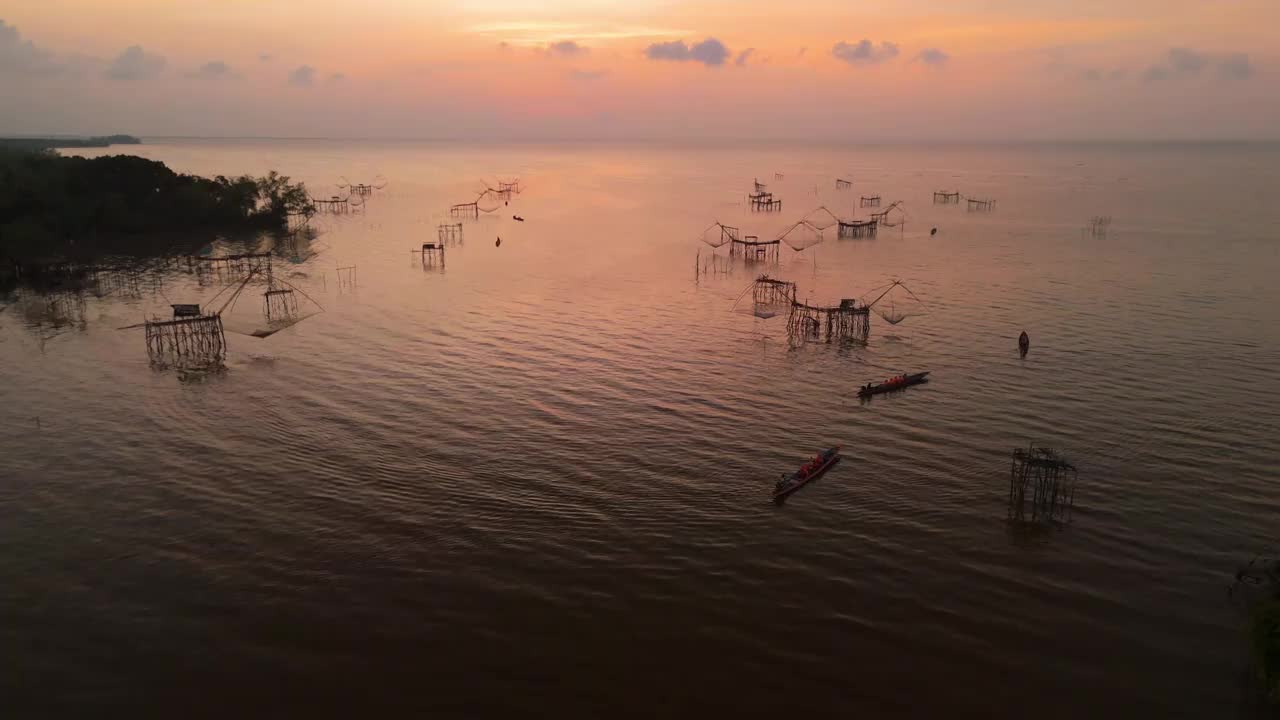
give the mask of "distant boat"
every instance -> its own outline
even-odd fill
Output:
[[[773,499],[779,502],[792,493],[823,474],[842,458],[839,454],[840,446],[835,446],[820,453],[817,458],[818,465],[815,467],[810,463],[790,475],[783,475],[776,484]]]
[[[516,215],[513,215],[513,219],[520,222],[524,222],[524,218],[520,216]]]
[[[1027,355],[1029,348],[1029,337],[1024,330],[1020,335],[1018,341],[1018,345],[1021,357],[1025,357]]]
[[[904,375],[883,383],[861,387],[858,391],[858,396],[864,398],[879,394],[891,392],[915,385],[927,382],[928,371],[919,373]]]

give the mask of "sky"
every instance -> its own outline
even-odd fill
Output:
[[[1280,139],[1280,0],[690,0],[484,0],[0,0],[0,134],[129,134],[167,136],[537,139],[680,139],[890,141]]]

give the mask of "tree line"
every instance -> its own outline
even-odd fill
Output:
[[[208,178],[174,172],[161,162],[125,155],[90,158],[60,156],[50,151],[31,152],[0,147],[0,250],[13,257],[55,257],[73,246],[88,251],[100,239],[199,229],[227,230],[278,229],[286,227],[289,216],[311,214],[315,210],[305,186],[275,172],[263,177],[248,176]]]

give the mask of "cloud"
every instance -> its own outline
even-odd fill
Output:
[[[236,78],[240,76],[227,64],[220,60],[214,60],[206,63],[199,68],[195,72],[188,73],[188,77],[199,79],[214,80],[228,78]]]
[[[290,72],[288,76],[288,83],[296,87],[309,87],[313,85],[317,71],[312,66],[306,65],[302,65]]]
[[[564,40],[551,43],[546,47],[546,53],[550,55],[564,57],[571,57],[581,55],[588,52],[588,48],[585,47],[572,40]]]
[[[918,53],[914,59],[934,67],[940,67],[946,64],[950,59],[950,55],[936,48],[926,48]]]
[[[685,35],[694,31],[680,28],[621,24],[613,22],[579,22],[536,20],[530,19],[481,23],[463,28],[464,32],[500,37],[518,46],[540,47],[564,37],[572,37],[581,41],[620,40]]]
[[[1250,78],[1253,74],[1254,70],[1248,55],[1243,53],[1234,53],[1226,56],[1218,61],[1218,72],[1223,78],[1244,80]]]
[[[8,25],[4,20],[0,20],[0,71],[12,71],[32,75],[52,75],[62,72],[66,67],[50,52],[39,48],[30,41],[24,41],[16,26]]]
[[[682,41],[663,42],[651,44],[646,50],[646,56],[650,59],[684,62],[688,61],[699,62],[707,66],[718,66],[723,64],[730,54],[725,45],[715,38],[708,38],[698,43],[689,45]]]
[[[831,54],[836,58],[852,65],[863,64],[875,64],[890,60],[899,54],[899,48],[897,44],[887,41],[883,41],[877,46],[868,39],[864,39],[856,44],[852,44],[842,41],[832,47]]]
[[[1085,68],[1079,72],[1079,78],[1089,82],[1115,81],[1125,78],[1127,71],[1121,68],[1116,68],[1108,70],[1097,68]]]
[[[1176,74],[1197,74],[1207,65],[1208,61],[1204,55],[1188,48],[1175,47],[1169,50],[1168,57],[1170,67]]]
[[[604,70],[589,70],[575,69],[569,73],[569,77],[574,80],[583,81],[591,81],[603,79],[609,75],[609,72]]]
[[[750,57],[755,50],[754,48],[748,48],[739,52],[734,62],[738,66],[742,66],[746,65]]]
[[[166,59],[162,56],[146,52],[140,45],[134,45],[129,47],[113,60],[106,71],[106,75],[110,78],[118,80],[134,81],[147,79],[160,74],[167,65]]]
[[[1168,51],[1164,61],[1150,66],[1143,74],[1143,79],[1149,82],[1196,76],[1210,66],[1216,67],[1219,76],[1226,79],[1246,80],[1252,77],[1254,69],[1247,54],[1241,53],[1231,53],[1223,55],[1213,55],[1184,47],[1173,47]]]

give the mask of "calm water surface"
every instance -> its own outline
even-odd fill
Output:
[[[1280,509],[1277,439],[1280,428],[1280,204],[1280,149],[1275,146],[811,147],[497,146],[309,141],[156,141],[130,150],[195,174],[286,173],[328,196],[341,181],[388,180],[360,214],[316,219],[321,235],[275,270],[314,298],[325,311],[265,340],[245,335],[262,324],[260,298],[250,291],[226,317],[231,347],[225,373],[191,376],[149,367],[140,331],[116,331],[176,302],[209,302],[222,283],[172,270],[157,285],[57,308],[22,293],[0,301],[0,627],[5,705],[17,716],[144,714],[163,708],[225,717],[281,710],[406,712],[422,716],[709,716],[716,712],[809,716],[1067,717],[1108,709],[1132,717],[1251,717],[1240,612],[1224,595],[1235,565],[1275,542]],[[874,316],[868,345],[787,347],[783,317],[767,320],[731,310],[759,266],[696,278],[700,231],[715,218],[766,238],[821,203],[847,216],[861,194],[905,201],[907,224],[870,240],[828,240],[769,269],[815,301],[838,301],[901,277],[924,302],[896,327]],[[1005,520],[1009,449],[1032,441],[1063,448],[1081,469],[1072,525],[1031,531]],[[506,209],[468,225],[443,268],[424,268],[409,251],[434,236],[448,204],[467,201],[483,180],[518,174],[527,189]],[[767,501],[772,479],[821,447],[839,443],[847,460],[780,508]],[[861,383],[920,368],[933,371],[931,384],[862,404],[853,393]],[[950,188],[998,200],[990,215],[930,204],[932,191]],[[779,216],[749,216],[741,201],[756,176],[785,202]],[[1114,216],[1107,238],[1082,234],[1089,216]],[[354,288],[338,283],[338,266],[358,267]],[[1032,353],[1020,361],[1015,338],[1027,329]],[[217,254],[247,249],[230,240],[202,250]]]

